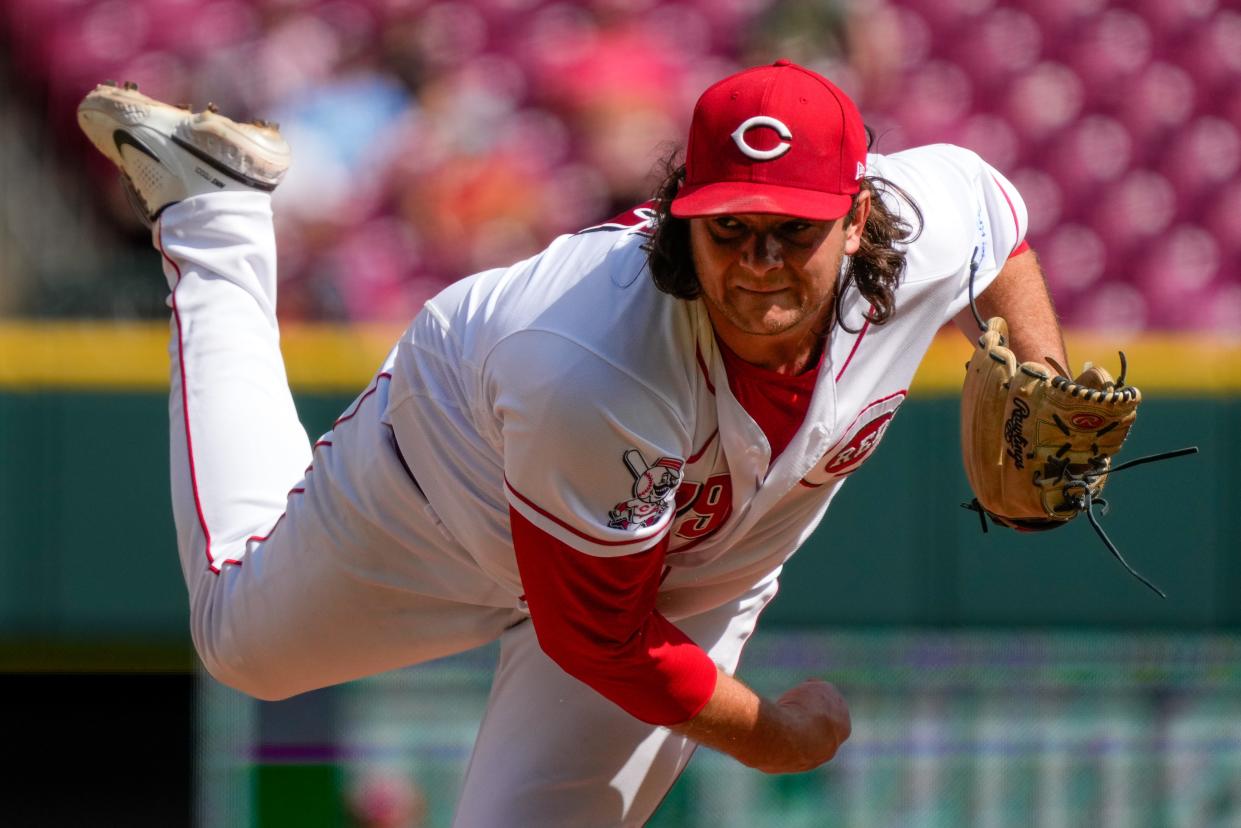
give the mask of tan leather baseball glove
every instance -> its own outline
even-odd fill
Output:
[[[1194,447],[1141,458],[1114,467],[1112,459],[1125,442],[1142,398],[1139,390],[1125,384],[1126,363],[1122,352],[1120,378],[1114,380],[1106,370],[1088,363],[1077,379],[1069,380],[1067,371],[1049,359],[1059,373],[1053,376],[1041,363],[1018,363],[1007,346],[1008,326],[1002,317],[988,319],[966,372],[961,409],[962,457],[975,500],[964,506],[978,512],[985,532],[987,516],[1000,525],[1023,531],[1036,531],[1060,527],[1083,512],[1112,554],[1132,574],[1160,596],[1165,594],[1130,566],[1100,526],[1094,510],[1097,505],[1106,514],[1107,504],[1100,496],[1110,473],[1139,464],[1196,452]]]
[[[1134,422],[1142,393],[1137,389],[1113,379],[1105,369],[1090,365],[1073,381],[1062,375],[1052,376],[1045,366],[1031,362],[1019,364],[1007,346],[1008,326],[1002,317],[990,319],[967,368],[961,407],[962,450],[964,466],[979,507],[997,523],[1024,531],[1057,528],[1087,509],[1102,493],[1113,456],[1120,450]]]

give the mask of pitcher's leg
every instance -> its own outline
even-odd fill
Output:
[[[223,570],[244,565],[249,538],[266,535],[286,509],[286,500],[310,463],[311,449],[293,405],[280,350],[276,316],[276,256],[269,195],[260,193],[220,193],[192,198],[167,208],[152,230],[171,292],[168,301],[172,311],[170,346],[170,463],[172,502],[182,569],[190,598],[192,635],[208,667],[234,660],[223,655],[237,648],[226,599],[229,585],[218,583]]]
[[[313,450],[296,415],[281,356],[275,314],[275,267],[269,198],[263,194],[222,194],[195,197],[166,209],[156,235],[173,295],[171,450],[174,504],[182,565],[189,590],[193,639],[205,665],[217,679],[261,698],[279,698],[472,648],[491,640],[514,621],[514,607],[478,606],[436,597],[422,570],[437,565],[445,540],[423,509],[425,503],[396,455],[381,416],[387,402],[387,375],[380,374]]]
[[[191,606],[195,642],[207,668],[218,679],[259,698],[276,699],[452,654],[492,641],[521,617],[512,599],[483,587],[471,593],[478,601],[454,599],[436,579],[468,581],[485,577],[465,562],[453,558],[439,527],[425,509],[426,502],[401,463],[382,415],[387,405],[387,377],[382,372],[314,447],[312,467],[294,489],[273,527],[248,541],[240,565],[224,565],[218,574],[204,577]]]
[[[528,621],[503,633],[501,659],[482,726],[469,765],[455,820],[457,828],[503,825],[513,828],[578,828],[582,826],[641,826],[650,818],[692,756],[695,744],[667,729],[644,724],[563,671],[542,652]],[[737,602],[676,623],[729,673],[736,669],[743,645],[753,630],[759,613],[776,591],[775,579]]]
[[[170,287],[171,331],[170,457],[174,511],[183,571],[191,592],[226,566],[242,563],[248,537],[266,532],[284,511],[287,494],[298,483],[311,459],[309,442],[295,410],[286,377],[275,314],[276,274],[275,248],[269,195],[259,193],[224,193],[195,197],[167,208],[153,231]]]
[[[145,96],[132,84],[101,84],[85,96],[77,111],[83,132],[119,169],[145,220],[156,222],[154,239],[172,292],[171,457],[173,499],[181,563],[189,591],[193,640],[207,667],[217,678],[255,696],[276,698],[453,652],[491,640],[516,619],[513,603],[480,588],[447,595],[442,584],[472,585],[478,569],[442,535],[390,446],[380,416],[386,386],[372,385],[313,456],[293,407],[279,346],[276,318],[276,269],[269,194],[289,166],[289,148],[273,124],[236,122],[212,110],[196,113]]]

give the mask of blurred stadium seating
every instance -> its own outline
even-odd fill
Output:
[[[709,81],[737,66],[787,55],[823,70],[856,96],[885,153],[926,142],[949,141],[973,147],[1013,179],[1032,208],[1031,241],[1043,258],[1068,325],[1241,333],[1241,12],[1215,0],[1139,0],[1116,8],[1101,0],[891,0],[885,5],[736,0],[546,2],[542,0],[64,0],[0,0],[0,48],[20,92],[19,111],[40,117],[62,167],[90,172],[59,186],[105,193],[93,201],[129,238],[119,247],[96,217],[47,217],[85,241],[108,270],[125,269],[133,259],[116,258],[142,241],[108,170],[73,129],[73,108],[84,91],[103,78],[135,80],[155,96],[281,121],[298,160],[278,195],[284,318],[397,321],[409,317],[429,294],[466,273],[528,255],[555,233],[570,231],[646,196],[662,151],[681,140],[694,98]],[[0,295],[3,315],[57,313],[45,287]],[[103,311],[155,312],[158,306],[112,302]],[[37,280],[11,255],[6,266]]]

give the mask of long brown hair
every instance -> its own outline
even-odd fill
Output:
[[[898,246],[912,241],[922,232],[923,216],[919,207],[902,188],[881,177],[867,176],[860,181],[861,188],[871,194],[871,207],[862,235],[860,248],[852,257],[834,295],[834,318],[845,330],[855,332],[843,322],[843,301],[850,287],[855,287],[870,305],[866,318],[873,324],[883,324],[893,315],[895,302],[894,293],[905,267],[905,254]],[[682,299],[695,299],[701,294],[690,245],[689,221],[672,216],[670,207],[685,179],[686,166],[679,162],[679,151],[674,151],[664,159],[664,177],[654,196],[656,217],[652,239],[644,245],[653,280],[660,290]],[[893,212],[879,196],[885,192],[892,192],[911,206],[917,228]],[[850,225],[855,220],[857,201],[855,196],[854,205],[843,220]]]

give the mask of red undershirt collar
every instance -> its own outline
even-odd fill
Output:
[[[747,362],[737,355],[717,336],[716,341],[721,353],[730,389],[733,395],[764,433],[771,447],[771,464],[783,452],[805,418],[827,350],[826,343],[817,362],[811,369],[796,375],[782,374]]]

